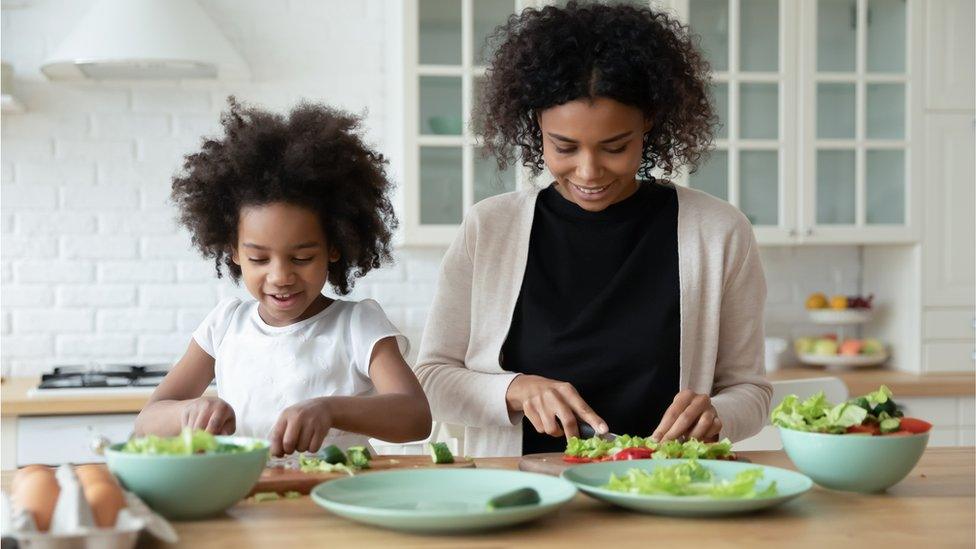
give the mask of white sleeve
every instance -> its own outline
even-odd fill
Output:
[[[212,357],[216,358],[217,352],[235,312],[241,304],[240,298],[228,298],[223,300],[211,311],[194,332],[192,337],[200,347]]]
[[[395,337],[402,355],[406,356],[409,351],[409,341],[387,317],[379,304],[371,299],[365,299],[355,304],[351,315],[349,335],[350,343],[350,359],[355,369],[368,378],[369,374],[370,361],[375,343],[387,337]]]

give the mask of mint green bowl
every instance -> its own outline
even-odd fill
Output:
[[[267,462],[269,451],[266,441],[258,441],[264,443],[263,447],[251,451],[236,453],[186,455],[162,455],[129,453],[120,451],[123,444],[112,445],[105,452],[108,468],[126,488],[137,495],[153,509],[168,518],[182,520],[206,518],[219,514],[246,496],[257,482]],[[257,439],[231,436],[217,436],[217,442],[242,445],[253,444]]]
[[[926,448],[929,437],[928,433],[900,436],[839,435],[807,432],[780,428],[780,433],[785,451],[799,470],[821,486],[837,490],[867,493],[883,491],[904,479],[915,466]]]

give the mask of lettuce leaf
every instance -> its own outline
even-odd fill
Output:
[[[162,437],[151,435],[131,439],[125,443],[121,449],[122,452],[159,455],[188,455],[205,453],[231,453],[246,452],[265,447],[265,442],[256,440],[244,445],[224,443],[219,443],[215,436],[203,430],[192,430],[188,428],[184,428],[179,435],[171,437]]]
[[[748,469],[740,472],[731,480],[715,480],[713,472],[693,458],[685,462],[671,466],[659,467],[651,471],[635,468],[629,470],[621,477],[612,474],[604,488],[615,491],[645,495],[704,496],[725,499],[745,499],[774,496],[777,492],[776,483],[772,482],[765,488],[757,490],[757,484],[763,477],[762,468]]]

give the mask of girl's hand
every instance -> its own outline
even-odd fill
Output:
[[[217,397],[205,396],[190,400],[183,406],[181,417],[181,427],[188,427],[192,429],[202,429],[212,434],[233,434],[236,429],[236,420],[234,410],[227,402]]]
[[[708,395],[695,393],[688,388],[679,392],[663,416],[660,423],[651,436],[655,440],[661,442],[683,437],[696,439],[704,441],[713,441],[717,439],[722,427],[722,423]]]
[[[568,438],[572,436],[579,436],[577,417],[587,422],[600,434],[609,431],[605,421],[592,410],[571,384],[533,375],[519,375],[511,383],[506,394],[506,399],[509,409],[513,411],[522,411],[529,420],[537,432],[557,437],[564,435]]]
[[[294,452],[317,451],[321,446],[333,423],[333,415],[330,409],[329,398],[315,398],[304,401],[285,409],[281,414],[271,432],[271,454],[275,457],[281,457]]]

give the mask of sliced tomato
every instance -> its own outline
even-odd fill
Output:
[[[623,449],[610,457],[611,460],[615,461],[641,459],[648,459],[652,457],[653,451],[647,448],[633,447],[635,448],[629,448]]]
[[[846,432],[852,434],[868,434],[873,436],[880,435],[880,427],[876,424],[862,424],[848,427]]]
[[[900,429],[914,434],[918,434],[927,432],[932,428],[932,424],[926,421],[920,419],[908,417],[902,417],[900,420]]]
[[[590,463],[596,460],[592,458],[571,456],[565,455],[562,458],[564,462],[571,463]]]

